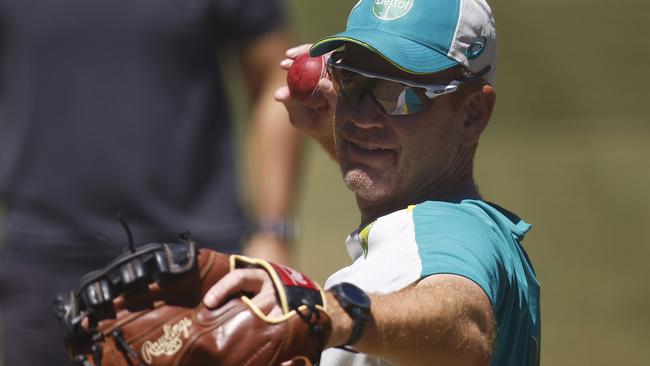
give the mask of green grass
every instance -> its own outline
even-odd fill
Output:
[[[496,124],[484,137],[476,164],[477,180],[485,197],[516,212],[535,226],[523,243],[535,264],[542,285],[543,365],[618,365],[625,359],[625,365],[650,365],[650,357],[646,348],[650,341],[648,332],[650,300],[647,282],[650,270],[646,262],[650,255],[650,234],[644,227],[650,220],[650,174],[643,168],[650,153],[650,128],[642,127],[621,130],[616,127],[597,128],[587,123],[580,127],[567,129],[561,134],[554,130],[530,131],[523,122],[519,127],[504,129]],[[358,216],[350,194],[344,191],[336,169],[320,151],[313,151],[309,158],[304,198],[300,210],[302,221],[301,245],[297,263],[301,269],[315,275],[321,282],[326,275],[349,262],[344,250],[343,239],[358,224]]]
[[[650,58],[645,25],[650,5],[630,0],[617,2],[548,0],[544,1],[499,0],[493,1],[499,32],[498,100],[496,114],[482,141],[476,164],[476,176],[484,196],[516,212],[535,226],[524,243],[535,264],[542,286],[542,315],[543,323],[542,364],[547,365],[649,365],[650,292],[647,280],[650,276],[650,233],[645,225],[650,224],[650,175],[647,161],[650,156],[650,128],[647,123],[647,87],[650,77],[646,71]],[[343,188],[336,166],[312,143],[306,156],[302,200],[298,209],[301,227],[296,264],[321,282],[333,271],[348,263],[343,244],[345,237],[358,223],[358,214],[351,194]],[[316,1],[290,0],[296,42],[312,41],[342,29],[348,9],[357,1]]]
[[[558,0],[538,1],[492,0],[499,32],[498,99],[495,116],[483,138],[476,163],[476,174],[483,196],[516,212],[535,225],[524,243],[535,264],[542,286],[542,365],[649,365],[650,294],[648,283],[650,250],[650,175],[647,164],[650,153],[650,126],[647,122],[647,88],[650,76],[645,70],[650,62],[650,50],[647,46],[647,32],[643,31],[650,5],[630,0],[622,0],[613,8],[611,2],[578,0],[569,2]],[[312,145],[300,211],[303,229],[298,264],[321,280],[348,261],[343,246],[343,238],[359,223],[352,197],[342,186],[336,168]],[[342,29],[341,20],[355,1],[331,3],[293,0],[298,40],[309,41]]]
[[[644,127],[621,129],[618,125],[596,126],[587,121],[575,128],[520,133],[497,133],[486,136],[478,164],[478,176],[486,196],[513,208],[536,226],[524,244],[533,258],[542,284],[543,354],[546,365],[618,365],[624,358],[626,365],[650,365],[650,354],[643,349],[650,341],[647,331],[650,318],[644,310],[650,308],[650,294],[645,280],[650,276],[650,267],[645,263],[650,253],[650,234],[642,228],[650,221],[650,174],[643,168],[650,153],[650,128]],[[618,120],[619,124],[626,125],[626,120]]]

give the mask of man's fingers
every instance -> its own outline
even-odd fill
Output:
[[[280,63],[280,67],[285,70],[288,70],[292,65],[294,61],[293,59],[287,59],[289,58],[282,60]]]
[[[309,44],[304,44],[288,49],[285,54],[287,58],[289,58],[293,59],[300,55],[308,52],[312,45],[313,44],[307,43]]]
[[[289,89],[286,85],[277,89],[274,94],[275,100],[284,104],[290,113],[298,109],[312,109],[314,110],[328,107],[333,100],[334,104],[336,99],[336,94],[333,90],[327,91],[327,95],[322,95],[318,92],[315,96],[303,101],[299,101],[291,97]],[[326,80],[325,78],[320,80]]]
[[[232,296],[244,292],[258,294],[263,287],[265,280],[271,282],[265,271],[260,269],[238,269],[227,274],[208,291],[204,297],[203,301],[205,306],[209,308],[216,308]]]
[[[330,106],[333,110],[336,104],[337,94],[330,79],[323,78],[319,80],[318,86],[319,90],[315,95],[303,101],[299,101],[292,98],[288,87],[284,86],[277,89],[274,94],[274,97],[276,101],[284,103],[287,107],[300,106],[304,108],[319,109]]]
[[[277,304],[277,300],[275,288],[271,279],[265,271],[261,269],[238,269],[229,273],[225,276],[206,293],[203,300],[204,304],[207,308],[215,308],[219,306],[234,295],[244,292],[254,294],[251,300],[262,312],[272,317],[278,317],[282,315],[282,309]]]
[[[324,78],[319,80],[318,86],[319,88],[319,93],[326,99],[329,106],[333,109],[335,108],[336,104],[337,97],[338,95],[334,88],[332,81],[328,79]]]
[[[291,97],[289,89],[286,85],[277,89],[274,94],[274,97],[276,101],[284,103],[288,101]]]
[[[264,313],[272,317],[278,317],[282,315],[282,311],[280,307],[277,303],[277,298],[275,288],[270,278],[268,281],[264,281],[260,290],[258,294],[251,299],[254,304]]]
[[[285,70],[289,69],[293,63],[294,59],[303,54],[308,53],[311,46],[311,44],[305,44],[288,49],[285,53],[286,58],[280,62],[280,67]]]

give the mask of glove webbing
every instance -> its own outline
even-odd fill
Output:
[[[100,339],[104,337],[95,329],[99,321],[115,317],[114,299],[128,291],[141,291],[151,283],[167,284],[198,270],[198,250],[195,243],[189,238],[189,234],[183,233],[179,243],[151,243],[135,249],[132,245],[130,251],[123,253],[102,269],[84,275],[78,290],[73,291],[68,295],[60,293],[54,304],[56,316],[66,329],[66,343],[69,349],[75,352],[74,347],[85,344],[91,347],[93,363],[97,366],[101,366],[103,357]],[[137,354],[126,342],[122,330],[118,328],[111,333],[119,349],[124,353],[139,359]],[[84,355],[74,355],[73,360],[75,366],[92,366]],[[84,320],[88,320],[90,326],[85,330],[82,324]]]

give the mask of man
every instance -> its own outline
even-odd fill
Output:
[[[286,104],[295,125],[315,138],[339,161],[345,184],[355,193],[361,216],[361,226],[349,236],[345,246],[355,263],[333,274],[326,282],[328,312],[332,321],[332,332],[321,360],[321,365],[539,365],[540,333],[539,288],[532,265],[519,242],[531,227],[517,216],[481,198],[473,178],[472,163],[481,133],[488,124],[495,101],[494,83],[496,35],[491,10],[484,0],[421,0],[403,1],[361,0],[353,9],[345,32],[323,39],[311,48],[312,56],[334,51],[329,60],[331,80],[320,80],[321,102],[305,106],[291,99],[286,89],[277,90],[276,98]],[[236,269],[211,289],[203,302],[214,307],[233,293],[242,290],[258,294],[254,299],[264,310],[276,302],[266,272],[254,269]],[[334,126],[329,125],[327,115],[335,105]],[[335,346],[352,347],[361,353],[348,352]],[[295,56],[301,49],[289,50],[289,56]],[[370,304],[364,300],[364,292],[370,295]]]
[[[288,120],[284,107],[273,100],[272,95],[287,77],[277,66],[289,44],[283,0],[222,0],[206,1],[162,0],[90,2],[71,0],[43,3],[15,0],[0,0],[0,204],[4,210],[1,229],[3,240],[0,256],[0,301],[6,366],[70,364],[61,340],[61,330],[52,313],[51,303],[56,294],[76,286],[81,275],[104,265],[125,247],[126,235],[114,215],[121,211],[131,226],[136,242],[175,241],[180,231],[187,230],[203,245],[225,252],[240,252],[246,235],[251,234],[244,253],[281,262],[288,262],[290,251],[285,242],[297,173],[300,139]],[[238,55],[251,100],[251,151],[259,183],[253,184],[255,219],[249,225],[238,197],[236,147],[220,56],[228,52]]]

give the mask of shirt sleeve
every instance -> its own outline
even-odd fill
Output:
[[[499,255],[499,237],[492,229],[494,225],[487,217],[483,218],[467,209],[452,204],[427,202],[416,206],[413,211],[413,216],[415,235],[422,267],[421,278],[436,274],[452,274],[466,277],[480,286],[484,291],[493,305],[496,303],[501,284],[502,262]]]
[[[218,20],[220,31],[225,32],[224,36],[231,41],[238,41],[257,38],[262,35],[282,28],[286,26],[286,5],[284,0],[213,0],[215,5],[216,15]]]

